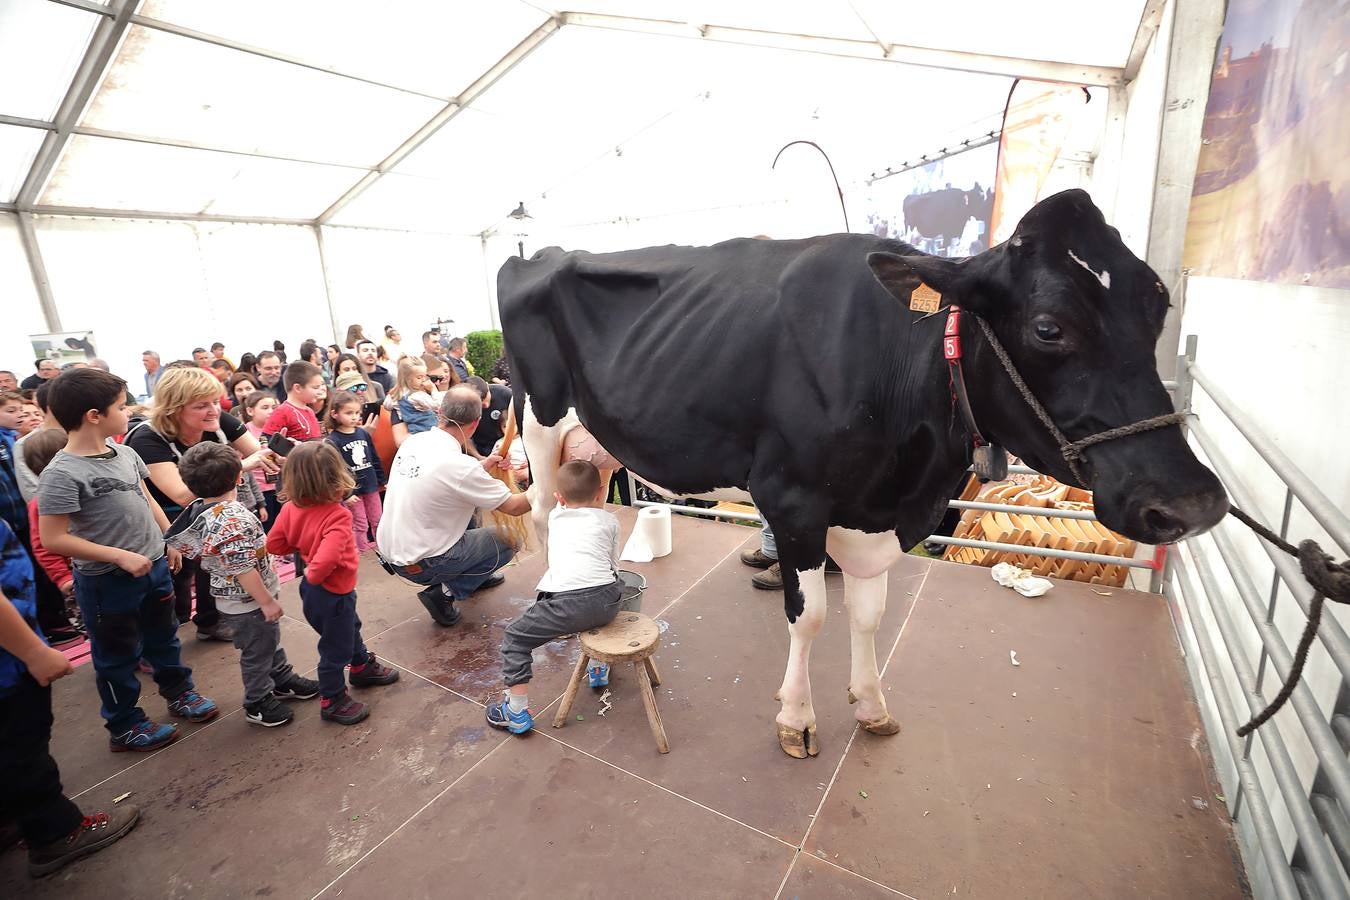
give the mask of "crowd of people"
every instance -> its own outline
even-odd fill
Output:
[[[360,553],[373,550],[383,568],[422,588],[416,595],[437,625],[451,627],[460,619],[455,604],[504,578],[500,571],[520,546],[485,514],[516,518],[531,511],[527,494],[508,488],[522,464],[498,449],[511,416],[510,373],[505,358],[480,378],[465,358],[465,340],[426,331],[418,354],[388,325],[378,344],[353,325],[344,347],[306,340],[289,361],[282,343],[232,362],[220,341],[166,365],[154,350],[143,353],[144,376],[130,385],[96,360],[62,367],[40,358],[28,380],[0,370],[0,770],[0,829],[9,824],[28,845],[30,873],[43,876],[122,837],[140,816],[131,804],[87,815],[64,795],[57,766],[49,752],[53,682],[73,670],[63,646],[87,640],[111,752],[151,752],[180,737],[174,717],[198,724],[216,718],[220,708],[197,684],[181,653],[180,628],[205,641],[228,641],[237,649],[244,688],[243,721],[266,727],[286,726],[295,716],[288,703],[319,698],[321,720],[352,726],[372,711],[351,689],[391,685],[400,676],[365,647],[356,603]],[[539,599],[508,631],[502,647],[504,696],[486,711],[489,724],[518,734],[532,727],[527,695],[531,651],[551,639],[612,620],[619,603],[617,520],[603,509],[605,480],[588,461],[562,465],[552,503],[549,571],[538,585]],[[304,617],[318,635],[317,679],[306,678],[292,668],[281,641],[280,573],[294,568]],[[151,677],[171,719],[159,722],[140,707],[141,673]],[[606,684],[607,669],[596,666],[591,683]]]

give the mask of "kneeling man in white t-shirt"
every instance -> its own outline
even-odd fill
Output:
[[[388,480],[382,518],[377,530],[377,544],[382,559],[398,574],[426,587],[417,596],[437,624],[452,627],[461,617],[454,604],[481,588],[497,585],[504,579],[498,570],[512,559],[513,549],[499,538],[494,528],[470,528],[476,509],[498,510],[514,517],[530,512],[530,503],[525,493],[514,493],[487,473],[503,464],[500,456],[475,459],[471,441],[483,409],[480,396],[471,388],[457,386],[446,392],[439,407],[437,428],[409,436],[398,449]]]

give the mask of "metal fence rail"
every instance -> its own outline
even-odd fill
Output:
[[[1248,821],[1276,897],[1350,898],[1350,823],[1345,812],[1350,801],[1350,717],[1323,712],[1310,685],[1300,682],[1289,699],[1295,718],[1281,714],[1243,741],[1234,735],[1241,720],[1231,701],[1235,684],[1253,716],[1265,707],[1273,688],[1284,681],[1293,664],[1288,642],[1274,623],[1281,583],[1306,617],[1313,592],[1294,560],[1262,540],[1256,539],[1275,569],[1268,595],[1263,596],[1244,564],[1235,535],[1247,533],[1236,521],[1226,520],[1210,532],[1169,551],[1164,576],[1164,594],[1186,609],[1192,628],[1182,639],[1186,650],[1196,650],[1212,692],[1222,734],[1209,734],[1212,747],[1226,747],[1237,771],[1238,787],[1228,806],[1236,827]],[[1190,409],[1193,385],[1198,386],[1286,487],[1280,535],[1286,537],[1295,498],[1345,551],[1350,552],[1350,521],[1195,362],[1197,340],[1191,335],[1178,362],[1177,409]],[[1191,418],[1187,428],[1238,507],[1256,513],[1255,496],[1224,453],[1209,427]],[[1337,696],[1345,699],[1350,678],[1350,639],[1334,616],[1323,615],[1317,637],[1338,672]],[[1270,800],[1278,795],[1296,834],[1296,845],[1288,853],[1274,824]],[[1302,779],[1291,754],[1291,741],[1297,738],[1309,748],[1318,768],[1311,779]],[[1254,739],[1260,739],[1275,786],[1264,784],[1252,755]],[[1259,660],[1253,669],[1242,633],[1250,626],[1259,638]],[[1207,617],[1217,628],[1222,646],[1216,647],[1206,625]],[[1221,586],[1220,565],[1234,588]]]

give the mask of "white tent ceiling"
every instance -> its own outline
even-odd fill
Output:
[[[1141,25],[1160,4],[1152,0],[970,0],[956,7],[859,0],[774,1],[585,0],[566,12],[516,0],[392,0],[378,5],[345,0],[2,0],[0,9],[0,208],[33,212],[282,221],[477,234],[493,231],[519,199],[558,222],[573,223],[758,202],[785,193],[784,174],[768,167],[779,147],[793,139],[815,139],[829,151],[844,181],[983,131],[1001,110],[1012,74],[1112,85],[1125,79]]]

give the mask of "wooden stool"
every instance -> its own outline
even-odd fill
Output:
[[[553,723],[553,727],[560,728],[564,726],[591,660],[612,664],[633,663],[650,727],[660,753],[669,753],[669,746],[656,703],[653,688],[661,683],[652,655],[660,644],[660,629],[656,622],[641,613],[622,612],[608,625],[579,634],[582,651]]]

